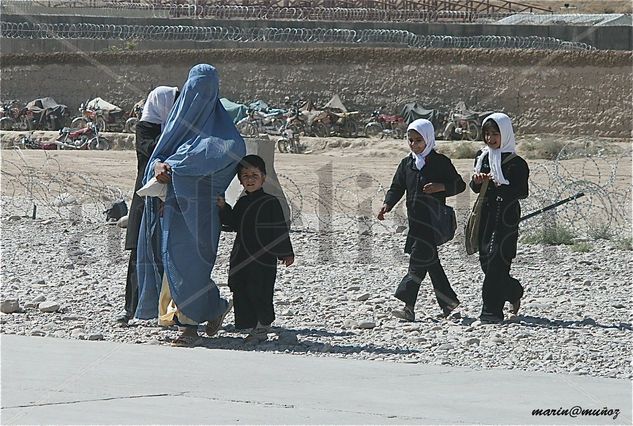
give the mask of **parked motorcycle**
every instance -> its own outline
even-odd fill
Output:
[[[444,138],[450,140],[467,140],[474,141],[483,139],[481,128],[483,120],[490,115],[494,111],[477,112],[468,109],[462,100],[456,106],[454,110],[450,112],[443,134]]]
[[[131,133],[135,133],[137,123],[141,120],[144,105],[145,101],[144,99],[136,103],[135,103],[131,111],[129,112],[128,117],[129,117],[126,121],[124,127],[124,132]]]
[[[99,127],[95,123],[89,122],[87,126],[82,128],[76,129],[66,127],[60,130],[59,135],[55,142],[59,149],[98,150],[108,150],[112,147],[110,141],[100,135]]]
[[[329,128],[322,122],[321,117],[323,113],[322,111],[302,111],[296,103],[289,111],[285,125],[282,130],[288,129],[292,130],[294,134],[301,135],[323,137],[329,136]]]
[[[51,96],[34,100],[28,103],[21,113],[25,117],[26,125],[28,130],[58,130],[63,127],[69,116],[68,108],[66,105],[58,104]]]
[[[299,136],[294,133],[291,129],[285,129],[282,133],[280,138],[277,141],[277,148],[279,152],[284,153],[300,153],[304,152],[306,147],[299,142]]]
[[[331,135],[338,136],[346,138],[355,137],[358,135],[358,126],[356,122],[356,117],[359,111],[347,112],[336,112],[329,110],[325,110],[323,116],[319,116],[319,122],[323,124],[328,130],[328,134]]]
[[[34,149],[53,150],[57,149],[57,145],[54,143],[43,143],[39,140],[34,137],[33,132],[29,132],[31,133],[21,135],[19,142],[15,146],[16,148],[27,149]]]
[[[443,133],[444,138],[448,140],[467,140],[474,141],[483,139],[481,128],[483,120],[489,115],[493,113],[491,112],[461,114],[453,112],[450,113],[446,126]]]
[[[284,123],[282,119],[282,113],[277,112],[273,113],[266,113],[252,109],[249,109],[246,117],[237,122],[236,126],[242,135],[249,137],[255,137],[262,133],[277,135],[281,134]]]
[[[82,103],[79,108],[80,116],[73,119],[71,123],[71,127],[77,128],[86,126],[90,122],[94,123],[102,132],[112,130],[121,130],[125,127],[122,122],[123,112],[119,107],[108,102],[100,98],[96,98],[88,102]]]
[[[403,117],[399,115],[389,115],[381,113],[381,109],[374,111],[369,121],[365,126],[364,130],[366,137],[373,138],[382,138],[386,136],[392,137],[398,139],[404,138],[407,126]]]
[[[29,129],[26,115],[24,113],[25,108],[16,100],[11,100],[0,105],[0,130],[11,130],[15,129],[20,130],[27,130]]]

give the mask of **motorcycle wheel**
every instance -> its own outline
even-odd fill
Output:
[[[106,132],[107,130],[107,125],[105,119],[102,117],[97,117],[95,120],[95,124],[99,131],[102,132]]]
[[[369,122],[365,127],[364,132],[366,137],[371,138],[377,138],[381,137],[382,131],[383,130],[381,125],[377,122]]]
[[[106,139],[102,137],[94,137],[96,138],[92,138],[89,142],[88,148],[91,150],[110,150],[111,148],[111,143]]]
[[[468,122],[468,128],[466,134],[466,138],[471,141],[475,141],[479,139],[479,129],[477,125],[473,122]]]
[[[277,148],[280,153],[286,153],[287,151],[287,144],[285,140],[279,140],[277,143]]]
[[[238,127],[239,132],[244,136],[249,137],[256,137],[258,136],[258,132],[255,126],[251,123],[247,122]]]
[[[4,117],[0,119],[0,130],[13,130],[14,120],[8,117]]]
[[[448,140],[451,141],[460,139],[455,131],[455,124],[453,123],[448,123],[443,133],[443,136],[444,140]]]
[[[87,126],[87,120],[82,117],[75,117],[71,122],[71,128],[83,128]]]
[[[135,133],[137,122],[138,124],[138,119],[135,117],[130,117],[126,122],[124,128],[124,132],[129,133]]]

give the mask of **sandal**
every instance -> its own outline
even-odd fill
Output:
[[[227,314],[229,313],[233,306],[233,301],[231,298],[228,302],[228,305],[224,313],[215,319],[210,321],[209,320],[205,329],[206,334],[210,337],[214,336],[219,330]]]
[[[200,337],[195,330],[195,334],[191,334],[191,332],[184,331],[176,339],[171,342],[171,346],[180,347],[194,347],[201,341]]]
[[[517,301],[511,304],[512,306],[511,313],[516,316],[518,314],[521,304],[521,300],[520,297]]]

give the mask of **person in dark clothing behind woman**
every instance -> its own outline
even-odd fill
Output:
[[[126,233],[125,250],[130,250],[130,256],[127,273],[124,310],[117,316],[116,321],[124,325],[133,317],[137,307],[138,297],[138,281],[136,271],[136,254],[137,242],[144,204],[143,199],[135,192],[141,188],[146,166],[161,133],[161,129],[178,95],[178,87],[158,86],[150,92],[144,106],[141,118],[136,127],[136,136],[135,145],[137,157],[137,174],[132,201],[128,218],[128,223]]]
[[[438,303],[442,311],[441,316],[446,318],[460,303],[448,280],[439,260],[435,235],[431,222],[431,217],[445,203],[446,197],[455,195],[464,191],[466,186],[449,158],[435,151],[435,137],[432,123],[424,119],[417,119],[409,125],[407,131],[411,153],[400,162],[378,215],[378,220],[384,220],[384,214],[390,211],[406,192],[406,203],[409,228],[404,252],[410,254],[408,273],[401,279],[394,296],[405,303],[404,309],[391,311],[394,316],[410,321],[415,321],[414,309],[420,285],[428,271]]]
[[[238,200],[233,208],[226,203],[223,197],[218,197],[217,203],[220,210],[221,223],[237,233],[231,254],[228,284],[233,294],[235,321],[236,329],[251,329],[246,341],[255,341],[266,340],[270,325],[275,319],[273,295],[277,269],[277,258],[289,267],[294,261],[294,255],[288,232],[288,226],[280,204],[276,197],[265,192],[262,188],[266,174],[264,159],[256,155],[247,155],[239,163],[237,169],[238,178],[247,193]]]
[[[504,320],[503,308],[506,301],[511,302],[513,315],[517,315],[520,305],[520,300],[523,295],[523,288],[518,280],[510,276],[510,267],[517,250],[518,228],[521,212],[519,200],[528,197],[528,187],[529,169],[525,160],[515,154],[515,139],[511,120],[505,113],[494,113],[485,119],[482,126],[486,147],[477,154],[474,173],[469,186],[474,192],[479,193],[484,181],[488,182],[481,214],[478,248],[481,267],[485,275],[482,291],[483,304],[480,319],[482,323],[498,323]]]

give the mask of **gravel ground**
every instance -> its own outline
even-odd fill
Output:
[[[460,236],[441,248],[440,255],[448,276],[462,302],[457,315],[447,320],[435,318],[439,312],[428,277],[422,285],[413,324],[394,319],[389,312],[400,305],[392,294],[408,263],[402,251],[405,235],[391,226],[363,229],[363,223],[350,224],[329,234],[301,228],[290,234],[298,257],[294,266],[279,269],[275,297],[277,320],[267,342],[247,345],[233,327],[230,313],[217,337],[200,339],[200,347],[294,353],[300,355],[325,356],[484,368],[516,369],[631,379],[632,328],[631,293],[631,251],[620,250],[615,242],[607,240],[592,241],[592,252],[574,252],[567,246],[550,247],[521,244],[512,271],[526,289],[520,314],[500,325],[480,325],[476,320],[481,307],[481,285],[483,278],[476,258],[464,255]],[[2,333],[24,335],[168,345],[178,334],[175,329],[163,329],[148,321],[139,321],[123,328],[112,321],[122,307],[128,254],[123,250],[124,230],[112,225],[52,218],[38,219],[2,216],[2,311],[12,311],[11,299],[19,299],[18,311],[0,315]],[[218,260],[213,275],[223,295],[230,296],[226,281],[233,234],[223,233]]]

